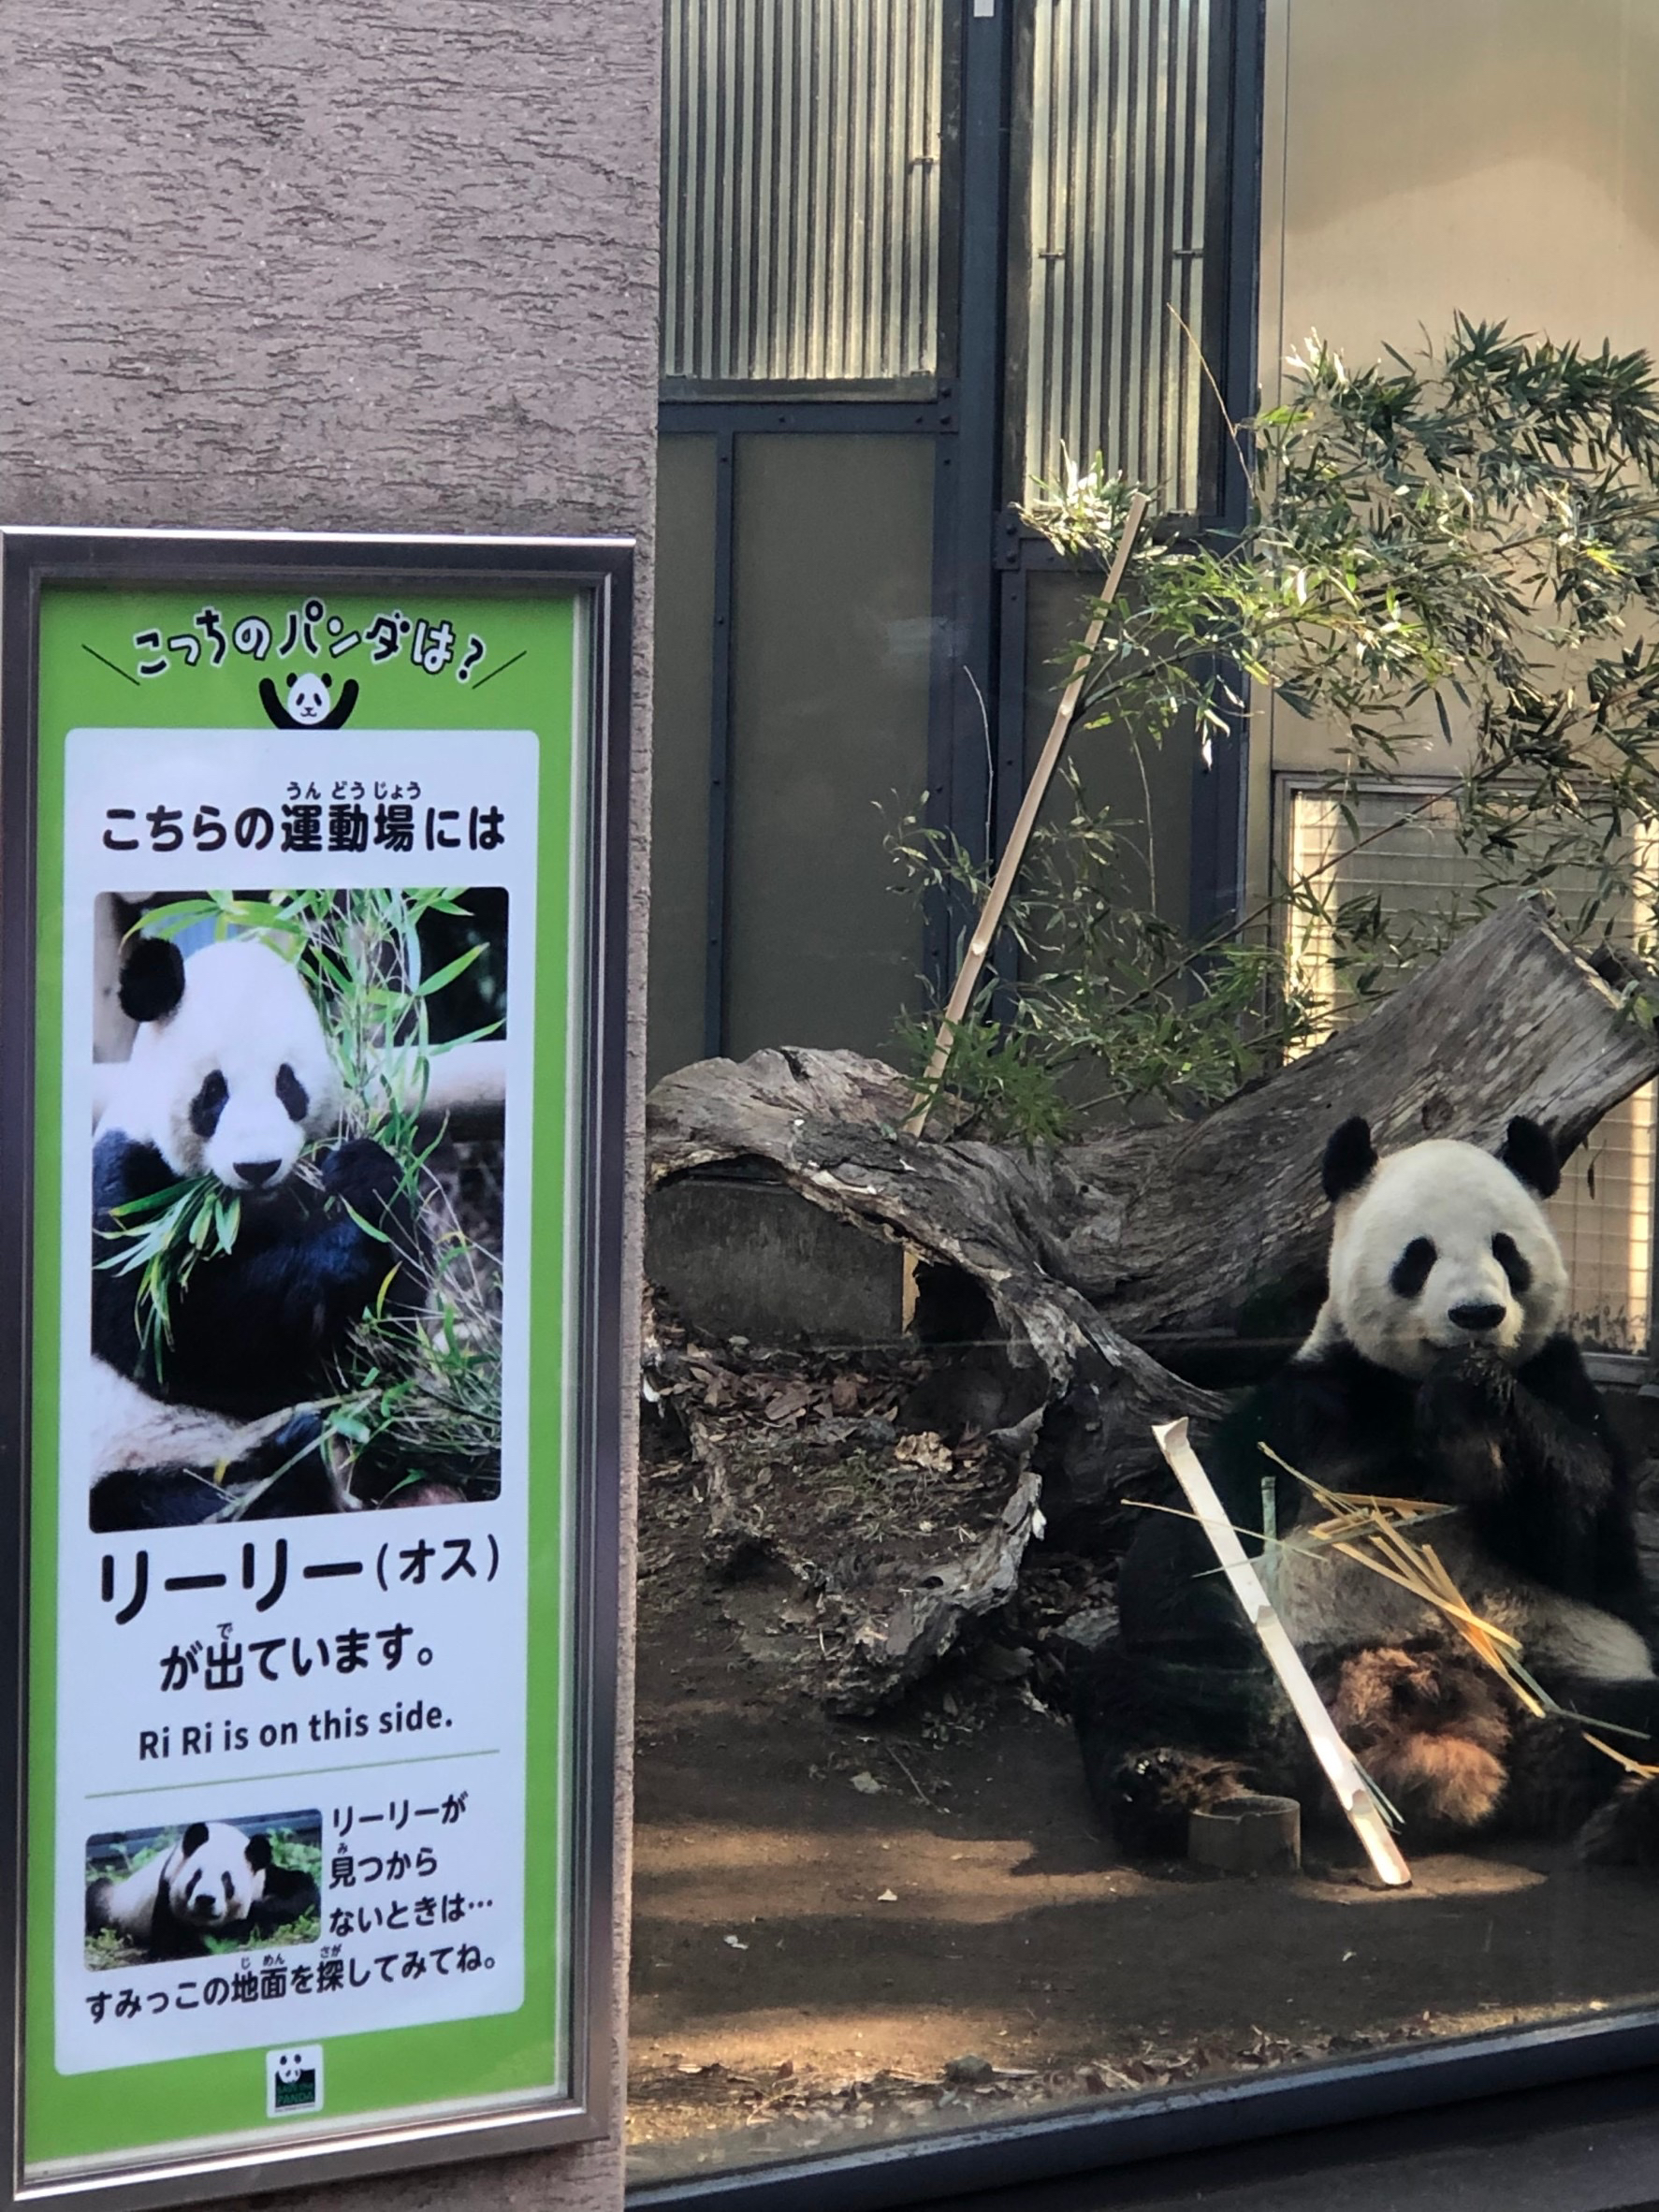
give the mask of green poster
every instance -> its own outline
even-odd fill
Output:
[[[582,589],[319,581],[294,564],[264,588],[44,582],[37,622],[27,1819],[22,2174],[42,2184],[560,2107],[573,2099],[573,1558],[587,911],[591,604]]]

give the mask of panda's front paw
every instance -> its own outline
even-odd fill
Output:
[[[1118,1846],[1127,1857],[1178,1857],[1186,1855],[1189,1817],[1194,1811],[1203,1811],[1249,1789],[1242,1770],[1235,1763],[1170,1747],[1159,1747],[1127,1754],[1114,1764],[1105,1778],[1104,1801]]]
[[[360,1138],[347,1141],[328,1152],[319,1164],[324,1191],[343,1202],[373,1226],[379,1226],[382,1216],[393,1207],[402,1187],[402,1172],[394,1157],[373,1139]]]
[[[1443,1417],[1485,1419],[1503,1419],[1512,1406],[1515,1388],[1514,1374],[1496,1353],[1485,1346],[1454,1346],[1443,1355],[1422,1387],[1422,1398],[1433,1403]]]
[[[1463,1346],[1446,1354],[1419,1389],[1415,1423],[1420,1448],[1427,1458],[1445,1471],[1453,1498],[1471,1502],[1501,1490],[1505,1476],[1504,1437],[1513,1404],[1515,1384],[1511,1372],[1489,1349]]]

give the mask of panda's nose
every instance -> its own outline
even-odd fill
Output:
[[[280,1158],[250,1162],[235,1162],[235,1172],[247,1187],[256,1188],[268,1184],[277,1173],[281,1166]]]
[[[1472,1333],[1485,1332],[1496,1327],[1503,1320],[1505,1310],[1503,1306],[1495,1303],[1466,1303],[1448,1309],[1448,1318],[1457,1327]]]

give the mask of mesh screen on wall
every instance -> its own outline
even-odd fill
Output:
[[[1211,0],[1034,0],[1026,471],[1031,486],[1060,481],[1067,456],[1084,468],[1101,452],[1109,468],[1157,488],[1165,508],[1189,514],[1205,504],[1201,474],[1203,384],[1201,362]]]

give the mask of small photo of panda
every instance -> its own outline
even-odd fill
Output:
[[[98,1533],[384,1508],[491,1502],[500,1492],[508,899],[504,889],[218,890],[95,902],[90,1525]]]
[[[95,1971],[213,1955],[314,1943],[320,1937],[321,1819],[317,1810],[233,1819],[193,1819],[181,1824],[91,1837],[86,1846],[85,1963]]]

